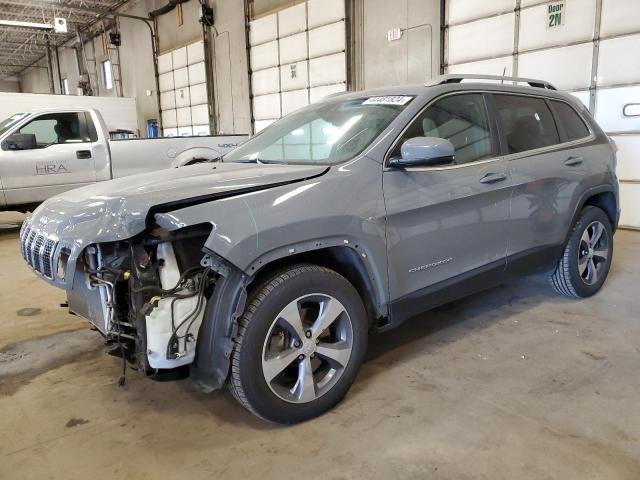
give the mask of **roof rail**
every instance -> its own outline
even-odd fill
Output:
[[[447,74],[435,78],[425,86],[431,86],[450,83],[460,83],[464,80],[490,80],[504,82],[521,83],[525,83],[534,88],[542,88],[552,90],[557,90],[555,86],[548,82],[543,80],[518,77],[491,75],[469,74]]]

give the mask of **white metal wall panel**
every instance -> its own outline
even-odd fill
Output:
[[[308,6],[308,28],[312,28],[341,20],[345,18],[345,0],[309,0],[307,4]]]
[[[194,125],[198,124],[200,125],[209,123],[209,118],[208,105],[204,104],[191,107],[191,113],[192,121]]]
[[[254,95],[261,95],[279,92],[280,88],[279,77],[279,69],[276,67],[256,71],[252,73],[252,87]]]
[[[204,104],[208,103],[207,94],[207,89],[205,83],[199,84],[190,86],[190,92],[191,104],[194,105],[200,104]]]
[[[461,63],[484,58],[504,56],[510,54],[513,50],[513,36],[515,15],[511,13],[456,26],[449,27],[448,36],[448,64]]]
[[[505,75],[509,76],[512,75],[513,58],[510,54],[509,56],[502,57],[486,60],[451,65],[448,69],[448,73],[459,74]]]
[[[309,104],[309,94],[308,89],[304,88],[306,89],[284,92],[282,94],[282,115],[285,116],[290,113]]]
[[[188,66],[187,65],[187,47],[181,47],[171,52],[172,56],[173,68],[174,70]]]
[[[169,128],[178,126],[177,125],[176,110],[174,109],[167,109],[169,110],[162,111],[162,120],[163,128],[165,127]]]
[[[519,51],[562,45],[582,41],[590,41],[593,37],[595,22],[596,0],[566,0],[566,8],[565,23],[562,27],[548,28],[547,5],[545,4],[522,10],[520,17]]]
[[[622,183],[620,186],[620,197],[621,213],[620,224],[621,226],[640,227],[640,184],[628,184]]]
[[[277,38],[277,14],[272,14],[253,21],[250,24],[250,45],[254,46],[274,40]]]
[[[292,64],[284,65],[280,68],[280,86],[282,91],[299,90],[308,87],[309,83],[308,72],[308,61],[303,61]]]
[[[184,127],[178,127],[177,135],[180,136],[189,136],[193,135],[193,130],[191,126],[188,126]]]
[[[617,174],[620,179],[640,181],[640,156],[636,153],[640,151],[640,135],[619,135],[613,137],[618,146],[619,151],[617,156],[618,162]]]
[[[640,35],[632,35],[600,41],[599,50],[598,73],[598,85],[603,86],[636,83],[640,83]],[[636,21],[638,24],[637,28],[640,30],[640,16]]]
[[[333,84],[343,82],[346,77],[345,54],[342,53],[332,55],[314,58],[309,61],[310,86],[317,86]]]
[[[171,90],[169,91],[161,92],[160,97],[160,102],[162,111],[175,108],[176,104],[175,90]]]
[[[204,61],[205,57],[204,48],[204,42],[200,41],[187,46],[187,56],[188,64],[191,65],[200,62]]]
[[[317,28],[309,30],[309,54],[310,58],[326,55],[333,53],[340,52],[345,50],[345,41],[346,37],[344,20]]]
[[[188,68],[189,81],[191,84],[204,83],[206,82],[206,71],[204,62],[200,62],[193,65],[189,65]]]
[[[172,71],[159,75],[159,87],[161,92],[171,91],[175,88],[174,80],[173,71]]]
[[[519,54],[518,65],[518,75],[524,77],[541,78],[551,82],[559,89],[568,90],[589,89],[591,78],[591,68],[593,48],[591,42],[580,44],[567,47],[544,50],[528,53]]]
[[[191,107],[184,107],[176,109],[177,119],[177,123],[178,127],[188,126],[192,126],[191,113]]]
[[[255,47],[251,47],[250,56],[251,67],[253,71],[271,67],[277,66],[279,62],[278,57],[278,40],[259,45]]]
[[[159,79],[161,92],[160,99],[160,105],[162,110],[163,136],[178,135],[182,136],[193,135],[196,131],[200,133],[209,131],[208,103],[205,65],[204,60],[204,42],[198,41],[159,56],[159,63],[162,58],[163,70],[169,70],[161,74]],[[193,125],[198,125],[197,129]]]
[[[178,89],[181,88],[189,86],[189,74],[188,69],[185,65],[185,67],[174,70],[174,88]]]
[[[624,106],[629,103],[640,103],[640,86],[635,86],[631,87],[603,89],[598,90],[597,95],[596,119],[602,128],[607,132],[623,132],[640,131],[640,117],[623,117],[623,110]]]
[[[183,107],[190,106],[191,104],[190,94],[189,87],[185,87],[176,89],[175,94],[175,105],[178,107]]]
[[[276,94],[257,96],[253,98],[254,119],[258,120],[266,120],[277,119],[281,117],[280,94],[276,93]]]
[[[576,92],[568,92],[577,98],[582,102],[585,107],[589,108],[590,98],[590,92],[588,91],[578,91]]]
[[[636,0],[603,0],[602,8],[601,27],[600,33],[601,37],[605,37],[618,34],[639,32],[640,28],[640,1]]]
[[[172,58],[171,52],[159,55],[157,60],[158,66],[158,73],[163,74],[172,71],[173,67]]]
[[[283,64],[291,63],[306,59],[308,55],[307,42],[307,33],[300,33],[283,38],[279,41],[280,57],[280,63]]]
[[[319,98],[337,89],[344,90],[346,83],[346,45],[345,0],[307,0],[255,21],[250,24],[250,41],[251,89],[253,97],[254,130],[259,131],[273,121],[309,103],[311,98]]]
[[[307,27],[306,20],[306,7],[304,3],[282,10],[278,12],[278,34],[280,38],[305,31]]]
[[[522,8],[528,7],[530,6],[537,5],[542,3],[546,3],[550,0],[521,0],[521,4]]]
[[[310,91],[310,102],[313,103],[318,101],[327,96],[332,94],[346,91],[346,83],[341,83],[339,84],[329,85],[311,88]]]
[[[210,135],[210,128],[208,124],[206,125],[194,125],[193,128],[193,135],[198,136],[205,136]]]
[[[446,5],[448,22],[450,24],[456,24],[480,18],[509,12],[515,9],[515,0],[495,0],[478,2],[478,0],[449,0]]]

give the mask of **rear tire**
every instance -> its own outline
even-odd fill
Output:
[[[555,291],[565,296],[576,298],[587,298],[598,292],[606,280],[611,264],[613,252],[613,237],[611,223],[605,212],[598,207],[588,206],[583,209],[572,230],[561,257],[556,268],[550,276],[550,282]]]
[[[364,306],[355,288],[343,277],[334,271],[318,266],[305,264],[293,266],[266,281],[252,296],[240,321],[231,358],[230,391],[243,406],[256,415],[269,421],[282,424],[293,424],[313,418],[326,412],[342,399],[354,381],[366,351],[368,324]]]

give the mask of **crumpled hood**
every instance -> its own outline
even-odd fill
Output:
[[[193,199],[206,201],[209,195],[212,201],[217,195],[238,190],[267,187],[284,182],[300,180],[322,174],[328,168],[323,166],[265,165],[238,163],[206,163],[174,169],[162,170],[99,183],[77,189],[52,197],[36,209],[31,218],[31,225],[43,234],[83,247],[88,244],[125,239],[144,231],[147,214],[152,207],[164,204]]]

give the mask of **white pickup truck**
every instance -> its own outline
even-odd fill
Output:
[[[0,210],[11,210],[24,211],[58,193],[92,183],[150,171],[182,166],[205,160],[214,160],[246,140],[248,135],[221,135],[189,137],[166,137],[150,139],[136,139],[110,140],[106,126],[99,112],[94,109],[70,109],[66,108],[14,114],[0,123]]]

